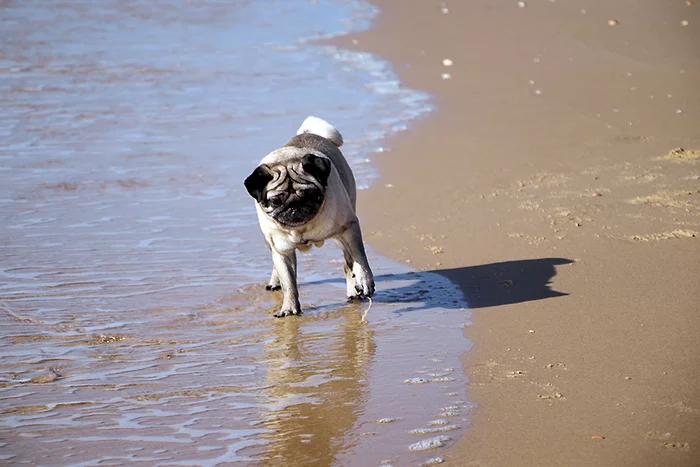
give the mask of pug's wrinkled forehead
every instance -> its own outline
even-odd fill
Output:
[[[317,185],[320,189],[325,187],[330,170],[331,162],[322,152],[309,148],[302,148],[286,146],[272,152],[261,160],[261,164],[267,167],[270,171],[273,178],[269,182],[267,186],[268,190],[274,189],[277,184],[282,183],[286,180],[290,180],[298,183],[309,183]]]
[[[267,183],[266,188],[268,194],[283,190],[298,189],[306,187],[315,187],[322,191],[325,187],[325,180],[319,178],[319,172],[309,168],[310,164],[300,160],[296,161],[291,161],[285,164],[268,165],[271,174],[273,178]]]
[[[325,191],[331,171],[331,161],[324,155],[307,148],[283,147],[269,154],[262,161],[252,174],[246,179],[245,184],[250,194],[260,202],[281,192],[299,191],[308,188],[314,188],[321,193]]]
[[[312,178],[319,180],[322,186],[326,187],[326,182],[331,170],[331,161],[324,154],[314,150],[306,148],[302,149],[284,147],[280,151],[284,150],[284,154],[278,155],[271,159],[269,164],[264,161],[268,158],[263,159],[262,163],[268,165],[271,169],[282,171],[285,167],[289,177],[296,179],[303,179],[308,181]]]

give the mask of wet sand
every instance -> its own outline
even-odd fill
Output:
[[[381,182],[360,195],[359,204],[368,242],[380,253],[426,271],[438,271],[460,286],[472,307],[473,325],[465,330],[475,349],[463,355],[470,399],[479,405],[471,414],[473,426],[445,458],[455,465],[666,465],[697,465],[700,454],[700,304],[700,158],[700,81],[700,4],[682,1],[563,2],[557,1],[440,2],[377,0],[382,12],[371,31],[338,40],[345,47],[370,51],[391,60],[404,84],[434,94],[437,111],[386,143],[391,150],[379,160]]]

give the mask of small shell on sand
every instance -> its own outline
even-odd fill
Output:
[[[442,62],[443,66],[448,67],[452,66],[454,63],[451,59],[447,58],[444,58]]]
[[[517,1],[517,5],[519,8],[523,8],[526,7],[526,3],[523,1],[519,1],[518,3]]]
[[[689,25],[689,21],[687,20],[682,20],[681,23],[682,26],[687,26]]]
[[[441,76],[443,80],[446,80],[451,79],[451,74],[447,73],[443,73]]]
[[[619,24],[619,21],[615,19],[609,19],[608,21],[608,25],[611,26],[615,26]]]

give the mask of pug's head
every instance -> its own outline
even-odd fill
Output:
[[[328,181],[331,171],[331,163],[329,159],[306,153],[303,157],[276,164],[260,164],[245,181],[245,186],[248,192],[258,203],[264,212],[284,226],[294,227],[302,225],[312,220],[319,212],[324,202]]]

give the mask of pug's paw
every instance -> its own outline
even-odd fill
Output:
[[[366,297],[370,297],[374,294],[375,290],[375,285],[373,277],[371,271],[359,270],[354,274],[354,282],[355,280],[354,288],[357,293],[356,298]]]
[[[273,317],[280,318],[292,315],[301,315],[303,312],[301,308],[287,308],[283,307],[283,308],[272,316],[275,316]]]

